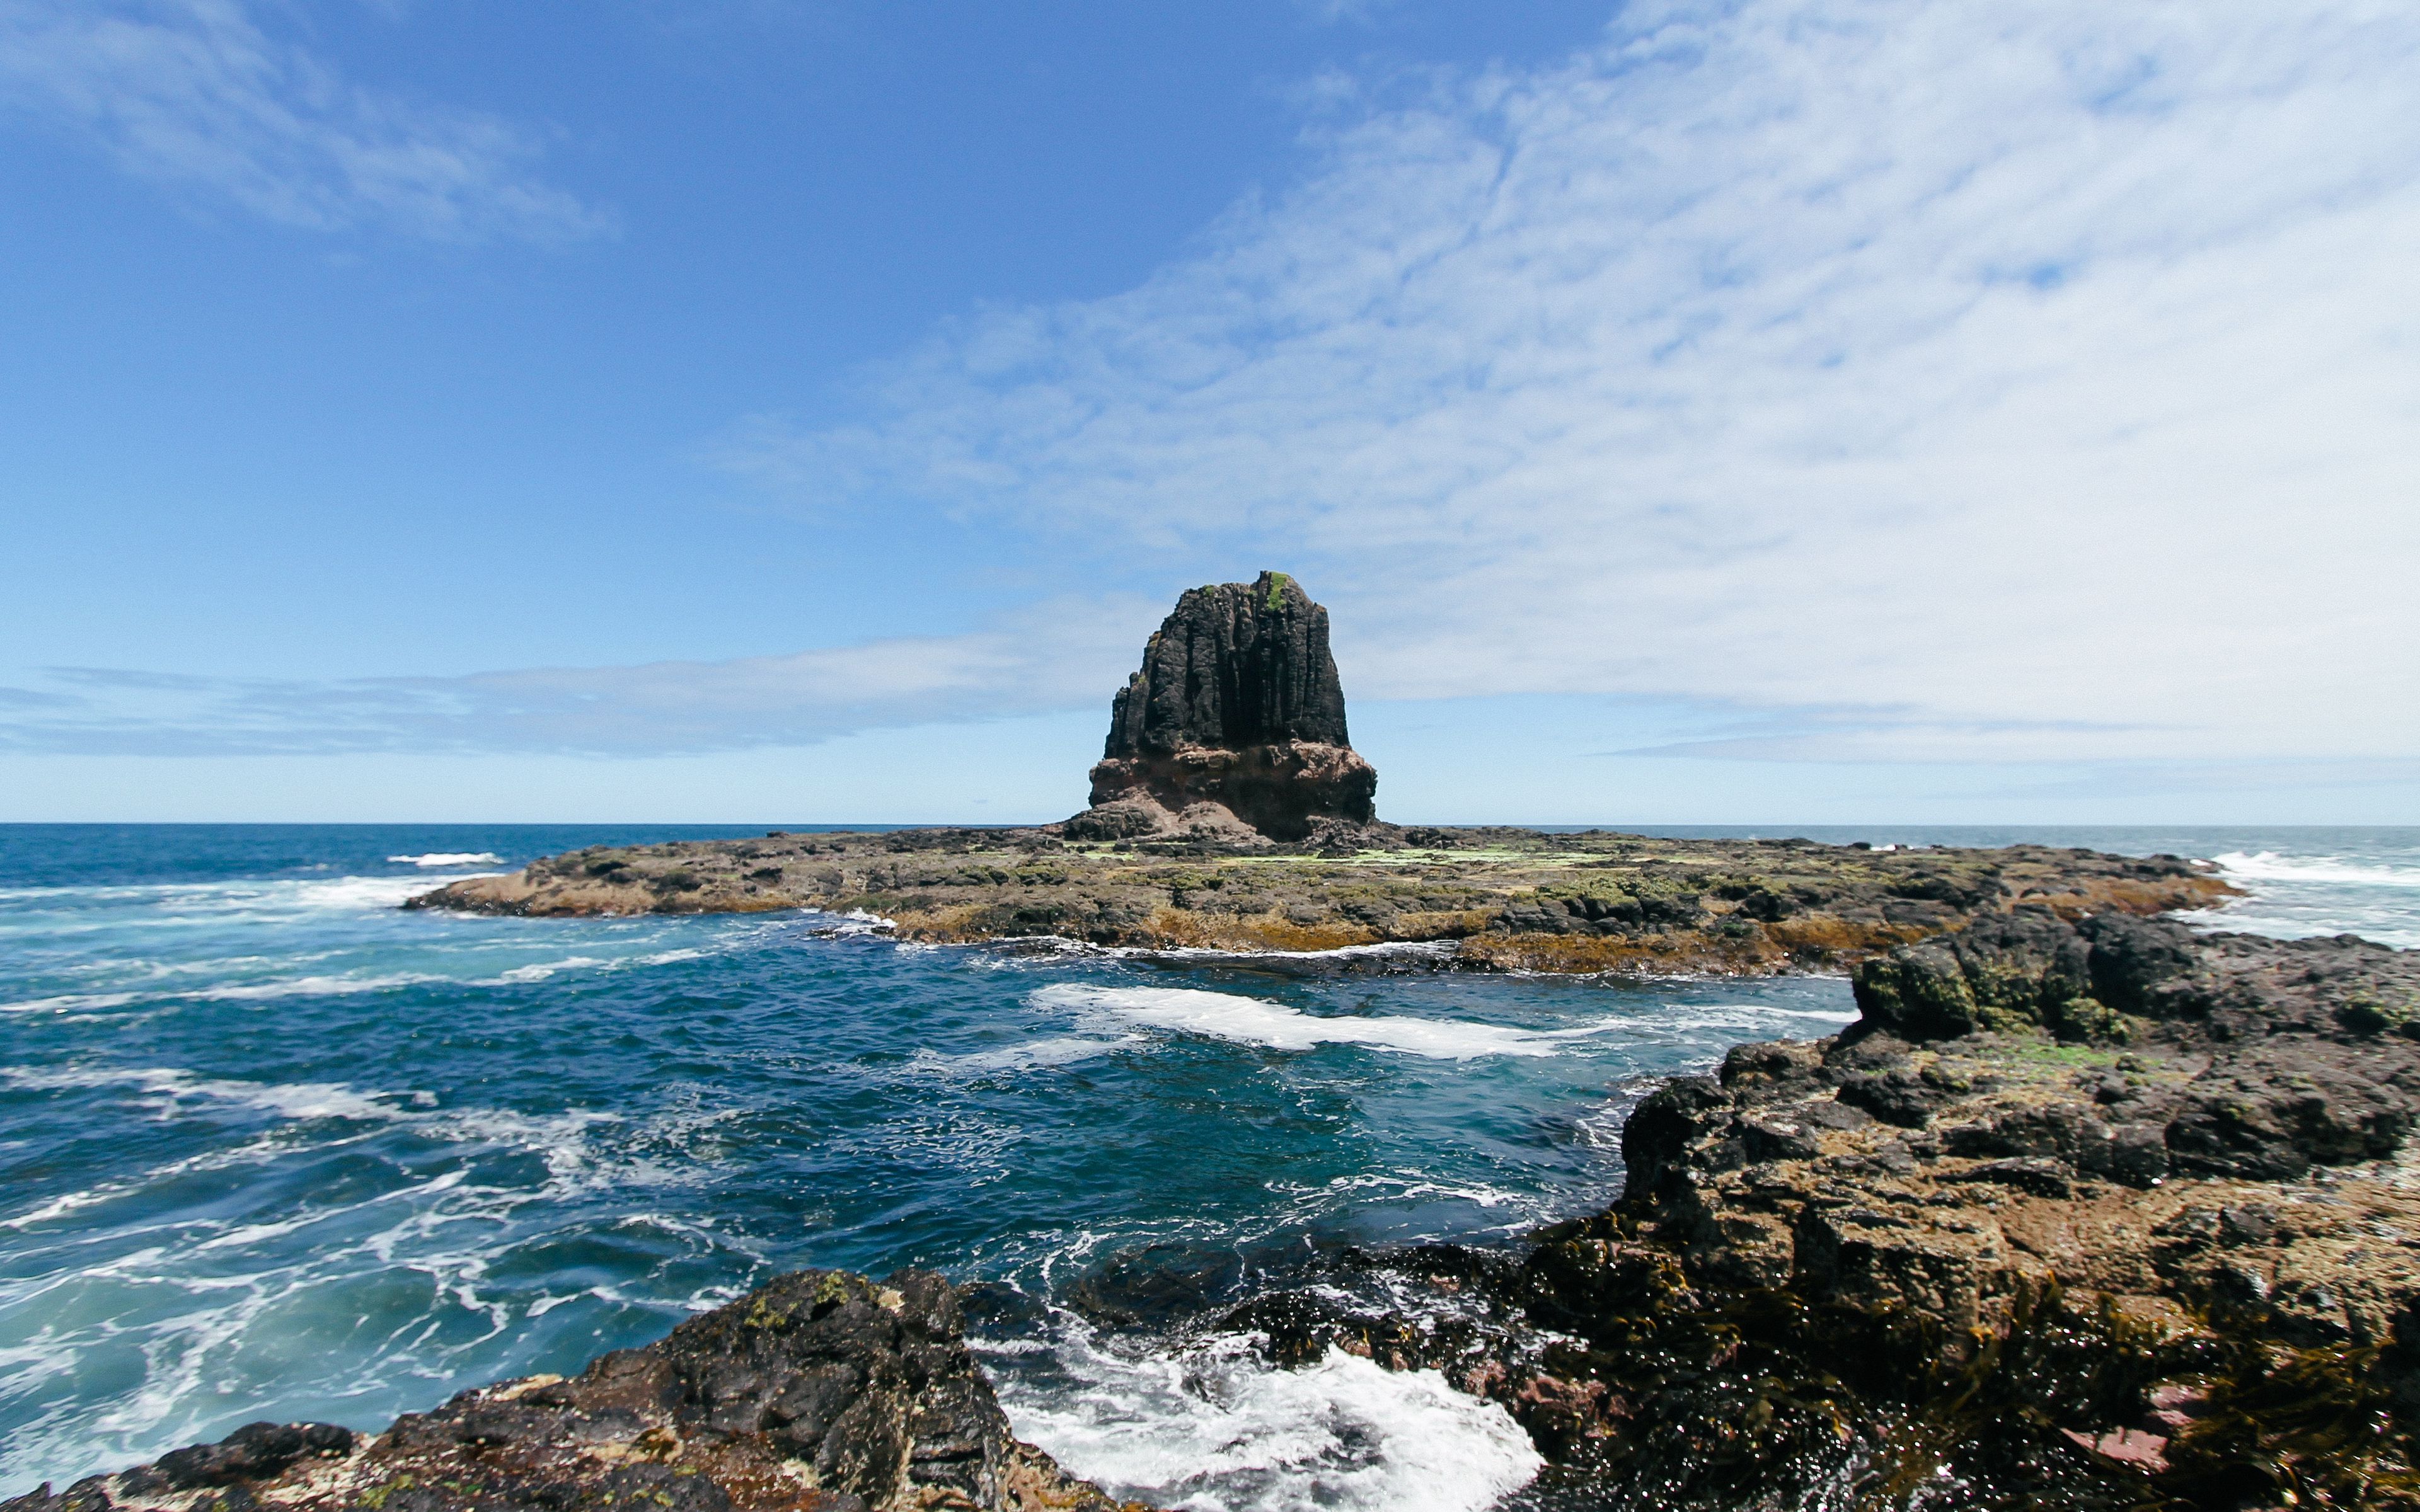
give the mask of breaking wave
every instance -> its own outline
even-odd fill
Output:
[[[1046,1369],[999,1371],[1001,1399],[1016,1432],[1117,1495],[1206,1512],[1290,1512],[1318,1508],[1382,1512],[1476,1512],[1532,1480],[1544,1462],[1523,1430],[1499,1405],[1457,1392],[1435,1370],[1392,1371],[1336,1350],[1301,1369],[1280,1369],[1262,1360],[1249,1335],[1218,1336],[1178,1350],[1114,1347],[1071,1320],[1048,1345]],[[1036,1348],[977,1344],[1002,1365]]]
[[[1575,1041],[1625,1033],[1677,1034],[1734,1026],[1745,1028],[1770,1019],[1803,1020],[1833,1026],[1854,1021],[1854,1011],[1789,1008],[1763,1003],[1694,1004],[1685,1009],[1660,1007],[1652,1012],[1606,1015],[1565,1028],[1532,1030],[1463,1020],[1381,1015],[1319,1016],[1264,999],[1202,989],[1060,983],[1036,990],[1030,999],[1040,1008],[1113,1015],[1120,1019],[1166,1030],[1282,1049],[1309,1049],[1324,1044],[1348,1044],[1439,1059],[1461,1060],[1497,1056],[1539,1057],[1561,1054]]]
[[[1037,1005],[1059,1009],[1104,1011],[1124,1019],[1161,1028],[1281,1049],[1307,1049],[1331,1043],[1357,1045],[1442,1059],[1464,1059],[1490,1056],[1544,1057],[1557,1053],[1559,1040],[1597,1032],[1593,1027],[1560,1031],[1528,1031],[1483,1024],[1394,1016],[1321,1017],[1262,999],[1199,989],[1101,986],[1063,982],[1039,989],[1032,996]]]
[[[2252,882],[2312,883],[2361,887],[2420,888],[2420,868],[2357,864],[2332,856],[2290,858],[2266,850],[2258,853],[2229,852],[2212,858],[2226,877]]]

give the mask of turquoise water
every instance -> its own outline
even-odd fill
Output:
[[[141,1459],[263,1416],[376,1427],[472,1383],[538,1370],[567,1371],[796,1265],[927,1266],[1021,1291],[1034,1305],[996,1309],[983,1342],[1020,1430],[1124,1489],[1202,1506],[1478,1506],[1528,1473],[1527,1449],[1496,1409],[1339,1355],[1304,1372],[1270,1371],[1231,1342],[1104,1330],[1060,1304],[1088,1273],[1141,1252],[1250,1262],[1341,1242],[1431,1238],[1494,1240],[1604,1202],[1619,1188],[1619,1119],[1645,1085],[1747,1039],[1828,1034],[1853,1015],[1838,980],[1645,983],[1339,969],[1334,959],[1171,964],[1100,952],[898,946],[854,921],[804,913],[729,918],[520,921],[399,912],[414,891],[581,844],[662,838],[643,827],[0,826],[0,1494]],[[2224,856],[2257,892],[2230,920],[2289,934],[2344,928],[2420,945],[2420,832],[2073,832],[2075,841]],[[1855,832],[1880,841],[1964,841],[1953,832]]]

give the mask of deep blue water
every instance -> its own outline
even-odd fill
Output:
[[[60,826],[0,828],[0,1494],[141,1459],[259,1417],[329,1419],[369,1428],[469,1384],[535,1370],[569,1371],[788,1267],[927,1265],[1055,1303],[1089,1269],[1146,1245],[1258,1254],[1347,1241],[1500,1237],[1604,1202],[1619,1185],[1618,1122],[1641,1087],[1748,1039],[1826,1034],[1852,1016],[1839,980],[1645,983],[1451,975],[1328,976],[1208,962],[1178,969],[1116,954],[901,946],[827,916],[524,921],[399,912],[396,903],[442,880],[580,845],[714,833],[695,826]],[[1226,1346],[1106,1336],[1061,1307],[1004,1311],[984,1339],[1019,1430],[1124,1489],[1202,1506],[1476,1506],[1526,1473],[1526,1451],[1497,1410],[1340,1355],[1303,1372],[1270,1371]],[[1977,843],[2020,837],[2222,856],[2257,894],[2229,921],[2290,933],[2347,929],[2420,946],[2420,831],[1816,832],[1813,838]]]

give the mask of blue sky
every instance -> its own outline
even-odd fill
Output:
[[[508,8],[429,0],[0,0],[0,819],[1030,820],[1078,807],[1114,688],[1177,590],[1283,567],[1331,606],[1355,727],[1390,818],[1544,822],[2420,822],[2420,13],[2399,4],[1845,2],[866,7],[752,0]]]

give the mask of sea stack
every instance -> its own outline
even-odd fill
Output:
[[[1145,646],[1141,668],[1115,696],[1103,760],[1091,770],[1093,808],[1066,823],[1065,833],[1075,839],[1190,838],[1248,843],[1262,841],[1296,841],[1373,823],[1376,773],[1350,746],[1343,696],[1329,643],[1328,614],[1287,574],[1264,571],[1254,582],[1213,585],[1187,591]]]

